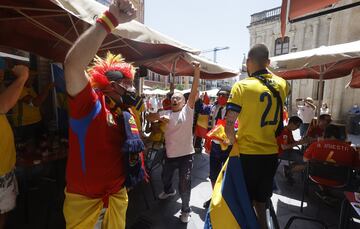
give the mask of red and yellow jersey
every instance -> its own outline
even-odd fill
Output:
[[[232,88],[227,105],[227,109],[239,112],[238,121],[239,123],[237,135],[237,139],[241,154],[260,155],[267,155],[276,154],[278,151],[278,147],[275,135],[276,130],[280,121],[284,118],[280,116],[280,105],[267,87],[260,81],[254,77],[249,77],[236,83]],[[271,82],[270,83],[279,92],[283,102],[288,94],[289,88],[287,83],[284,79],[269,73],[265,73],[261,75]]]
[[[281,145],[286,145],[295,143],[295,141],[293,137],[292,131],[285,127],[281,133],[277,138],[277,143],[279,147],[278,153],[281,154],[285,151],[281,148]]]
[[[68,101],[70,110],[69,152],[68,156],[66,176],[67,184],[67,192],[79,194],[92,198],[100,198],[118,192],[123,186],[126,175],[124,164],[124,158],[121,147],[125,137],[123,122],[117,122],[116,114],[113,114],[107,107],[104,95],[99,91],[94,91],[89,84],[75,97],[69,97]]]
[[[344,142],[337,140],[323,140],[316,142],[312,143],[304,153],[304,158],[311,160],[311,159],[319,161],[324,161],[344,166],[354,167],[358,167],[360,164],[359,158],[359,154],[348,144]],[[338,185],[338,182],[326,179],[316,177],[312,177],[321,184],[332,186]]]

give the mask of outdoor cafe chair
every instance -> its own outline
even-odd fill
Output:
[[[347,189],[349,186],[351,181],[353,170],[351,167],[339,165],[333,163],[311,160],[308,161],[304,172],[303,187],[301,202],[300,212],[303,212],[303,206],[305,195],[308,191],[310,183],[312,183],[326,187],[330,189],[342,191]],[[314,177],[326,179],[336,181],[340,185],[332,186],[328,185],[317,182]]]

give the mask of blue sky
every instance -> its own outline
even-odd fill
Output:
[[[254,13],[273,8],[281,5],[281,0],[253,0],[249,1],[239,0],[221,0],[219,1],[209,0],[145,0],[145,24],[158,31],[199,50],[207,50],[216,47],[222,47],[229,46],[230,49],[217,52],[217,62],[235,69],[239,69],[243,58],[243,53],[247,53],[249,46],[249,33],[247,27],[250,22],[250,15]],[[213,60],[213,51],[204,55]]]

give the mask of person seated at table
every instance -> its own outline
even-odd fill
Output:
[[[339,165],[353,167],[359,167],[360,164],[359,155],[350,145],[346,143],[342,137],[343,135],[339,126],[331,124],[325,128],[324,139],[320,141],[312,143],[304,153],[304,161],[314,160],[319,161],[334,163]],[[318,184],[328,186],[335,186],[342,185],[338,181],[316,177],[312,177]],[[316,193],[323,199],[328,197],[328,192],[320,185],[321,192]]]
[[[297,172],[299,168],[302,170],[303,168],[302,163],[303,165],[303,159],[302,161],[303,155],[299,149],[294,149],[295,146],[301,145],[307,142],[306,138],[295,142],[292,132],[298,129],[302,125],[302,120],[297,116],[292,116],[289,120],[288,125],[284,127],[281,133],[277,138],[277,142],[279,147],[278,153],[279,153],[278,157],[282,160],[287,160],[293,162],[293,163],[289,165],[284,165],[283,169],[285,177],[291,185],[294,181],[292,176],[294,172]]]
[[[332,121],[331,116],[330,114],[323,114],[321,115],[320,115],[317,123],[315,122],[312,123],[309,128],[306,134],[306,138],[308,138],[311,142],[316,141],[320,138],[322,138],[324,134],[325,129],[331,122]]]
[[[54,87],[54,83],[48,83],[40,94],[36,93],[33,87],[33,83],[36,76],[34,72],[31,73],[22,91],[19,99],[16,105],[12,110],[13,114],[12,119],[15,129],[16,134],[22,142],[30,142],[34,144],[33,147],[39,146],[41,137],[43,133],[43,129],[42,118],[40,110],[40,105],[44,102],[48,95],[50,90]]]

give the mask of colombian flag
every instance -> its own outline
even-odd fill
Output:
[[[217,179],[213,192],[208,212],[205,221],[204,229],[234,229],[238,228],[247,229],[260,229],[253,209],[249,199],[243,175],[241,162],[239,156],[240,156],[238,146],[235,144]]]

